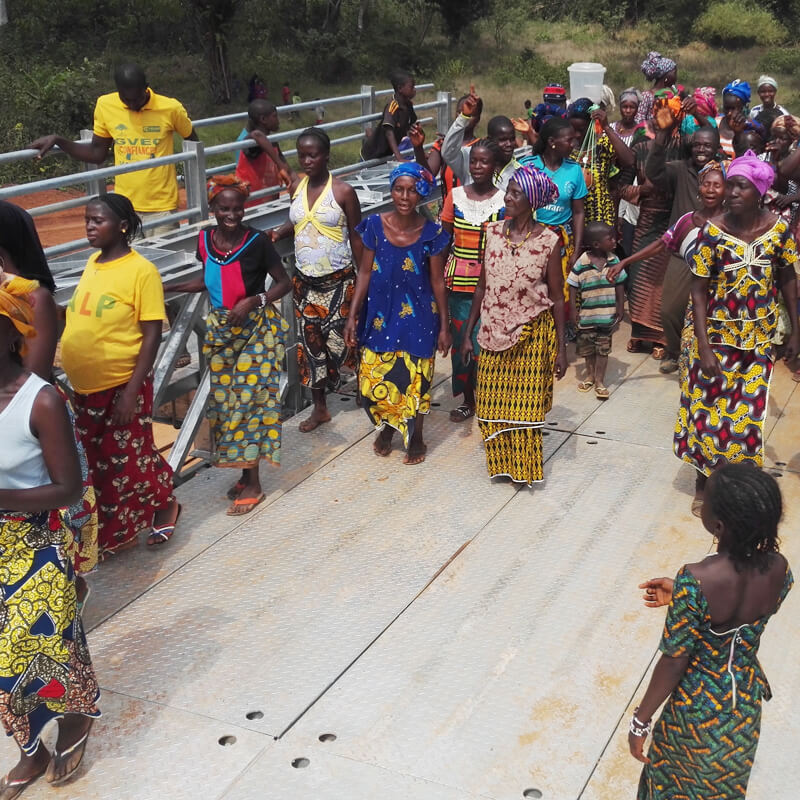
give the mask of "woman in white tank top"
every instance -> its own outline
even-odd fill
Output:
[[[97,704],[99,692],[77,606],[74,569],[68,553],[73,537],[58,511],[80,498],[82,484],[77,451],[66,407],[54,388],[22,366],[26,338],[35,335],[29,294],[38,288],[37,282],[0,274],[0,429],[4,433],[0,454],[0,558],[0,722],[21,749],[20,760],[0,782],[0,798],[14,798],[40,776],[57,785],[71,776],[80,764],[94,717],[101,716]],[[42,730],[52,720],[58,720],[59,734],[53,754],[40,741]]]
[[[308,128],[297,138],[297,153],[305,178],[293,174],[290,189],[292,196],[289,221],[272,232],[273,242],[294,234],[295,250],[294,298],[298,364],[302,383],[311,389],[314,405],[311,415],[299,425],[300,432],[308,432],[331,419],[324,393],[338,389],[341,382],[340,370],[344,366],[355,367],[355,356],[344,344],[343,334],[354,289],[354,256],[360,256],[361,241],[354,228],[361,220],[360,204],[353,187],[329,174],[330,139],[320,128]]]

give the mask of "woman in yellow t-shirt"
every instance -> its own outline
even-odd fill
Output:
[[[85,449],[97,497],[100,551],[106,554],[135,544],[140,531],[150,529],[147,545],[158,545],[170,540],[181,509],[172,493],[172,472],[156,448],[152,434],[153,386],[151,373],[160,343],[164,311],[162,283],[157,268],[129,246],[142,224],[127,197],[111,193],[92,199],[86,207],[86,229],[88,242],[100,251],[91,255],[66,311],[66,326],[62,338],[62,365],[75,391],[76,424]]]

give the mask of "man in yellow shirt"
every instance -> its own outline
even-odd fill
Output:
[[[174,132],[189,140],[197,140],[191,121],[181,103],[175,99],[156,94],[148,85],[143,69],[133,64],[123,64],[116,69],[114,76],[117,91],[98,97],[94,114],[93,138],[88,142],[76,142],[58,135],[43,136],[29,146],[38,150],[40,158],[55,145],[76,159],[89,163],[102,164],[113,146],[115,166],[169,155],[174,152],[173,137]],[[175,165],[167,165],[117,176],[115,191],[128,197],[144,222],[175,212],[178,205],[178,190]]]

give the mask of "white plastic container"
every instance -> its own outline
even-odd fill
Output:
[[[571,64],[568,68],[570,79],[570,101],[574,101],[582,97],[588,97],[596,103],[601,102],[606,69],[602,64],[590,62],[578,62]]]

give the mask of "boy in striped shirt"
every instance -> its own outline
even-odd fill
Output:
[[[619,261],[614,252],[616,242],[613,228],[606,223],[596,221],[585,224],[583,243],[587,249],[575,263],[567,279],[573,316],[578,322],[578,333],[576,345],[577,355],[586,358],[586,377],[578,385],[579,391],[587,392],[594,388],[597,397],[604,400],[609,397],[609,391],[604,382],[608,359],[612,344],[612,331],[622,319],[624,312],[624,282],[627,276],[623,269],[612,282],[607,276],[608,269]]]

